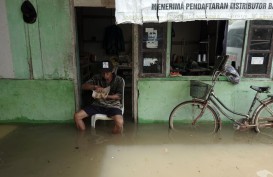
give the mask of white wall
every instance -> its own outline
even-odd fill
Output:
[[[9,32],[8,26],[7,17],[6,7],[5,0],[0,0],[0,62],[1,60],[0,69],[0,78],[14,78],[14,75],[12,61],[11,49],[10,45]]]

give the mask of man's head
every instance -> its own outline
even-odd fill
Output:
[[[100,64],[100,70],[104,79],[108,80],[106,81],[110,81],[112,80],[112,76],[114,68],[112,62],[107,60],[103,61],[101,61]]]

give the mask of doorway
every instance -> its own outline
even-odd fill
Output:
[[[132,102],[132,71],[133,73],[132,64],[132,24],[127,24],[115,25],[115,9],[110,8],[98,7],[76,7],[76,20],[77,34],[79,57],[79,85],[81,85],[88,80],[95,74],[100,73],[97,67],[97,63],[102,60],[108,59],[111,60],[117,69],[117,75],[123,77],[125,81],[125,100],[125,105],[124,117],[125,121],[133,121]],[[109,45],[109,41],[108,37],[112,27],[118,28],[121,32],[118,40],[122,42],[118,47]],[[91,91],[80,91],[80,107],[83,107],[92,102]]]

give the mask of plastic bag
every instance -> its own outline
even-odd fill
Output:
[[[239,74],[233,66],[229,65],[228,64],[225,68],[226,74],[225,74],[230,82],[233,84],[238,84],[240,80],[240,78]]]

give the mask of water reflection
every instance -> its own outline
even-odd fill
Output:
[[[232,125],[223,126],[221,131],[215,134],[204,134],[194,131],[177,132],[169,130],[167,124],[144,124],[136,125],[132,123],[126,123],[123,135],[115,135],[111,134],[111,123],[101,123],[96,126],[96,130],[90,128],[84,132],[80,132],[75,129],[74,125],[51,125],[31,126],[21,125],[15,130],[0,140],[0,176],[8,177],[13,176],[30,177],[45,176],[58,177],[62,176],[69,177],[81,176],[104,177],[120,177],[127,176],[133,177],[146,176],[192,176],[226,177],[233,176],[255,176],[257,172],[265,169],[273,173],[273,169],[271,162],[273,157],[272,150],[273,138],[249,131],[239,132],[233,130]]]

